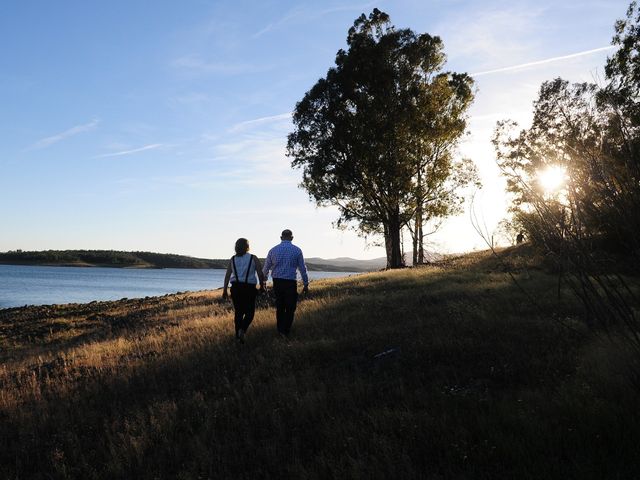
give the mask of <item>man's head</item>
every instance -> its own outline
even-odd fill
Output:
[[[292,230],[286,229],[282,231],[281,236],[281,240],[286,240],[291,241],[293,238]]]

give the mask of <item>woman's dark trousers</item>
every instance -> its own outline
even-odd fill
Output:
[[[257,292],[255,284],[234,282],[231,286],[231,296],[234,308],[235,314],[234,320],[236,336],[237,336],[240,329],[246,332],[254,317],[255,309],[255,304]]]
[[[289,335],[294,318],[298,296],[297,289],[297,282],[294,280],[279,279],[275,278],[273,281],[273,286],[276,302],[276,310],[277,326],[278,332],[284,335]]]

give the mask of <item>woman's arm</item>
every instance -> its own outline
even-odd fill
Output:
[[[254,255],[254,259],[256,268],[256,272],[258,276],[259,281],[261,290],[265,289],[265,283],[266,283],[264,274],[262,270],[261,264],[257,256]]]
[[[271,255],[273,249],[269,251],[265,260],[265,264],[262,270],[265,280],[268,279],[270,269],[271,269],[273,265]]]
[[[224,280],[222,298],[227,300],[228,296],[228,291],[227,291],[230,278],[232,272],[231,261],[230,261],[228,265],[227,270],[225,274]]]

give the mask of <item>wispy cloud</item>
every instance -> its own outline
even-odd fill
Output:
[[[345,5],[327,8],[323,10],[311,10],[298,7],[292,10],[276,21],[270,23],[260,30],[252,35],[252,38],[257,38],[297,19],[308,20],[316,19],[334,13],[345,11],[353,11],[364,10],[380,4],[382,2],[380,1],[362,4]]]
[[[46,148],[61,141],[79,134],[94,129],[98,125],[99,121],[98,119],[94,119],[86,124],[77,125],[57,134],[43,138],[35,142],[34,144],[27,148],[27,150],[36,150]]]
[[[609,50],[616,48],[615,46],[607,46],[566,55],[548,58],[543,60],[530,62],[504,67],[472,73],[471,76],[475,77],[480,76],[493,74],[520,70],[547,64],[564,60],[590,55],[592,54]]]
[[[163,144],[151,144],[141,147],[117,152],[98,155],[93,158],[104,158],[111,157],[124,156],[133,154],[144,151],[151,150],[159,148],[163,146]]]
[[[477,5],[469,5],[459,9],[433,28],[433,32],[442,37],[450,59],[469,65],[474,65],[478,68],[501,61],[511,63],[531,55],[539,48],[539,30],[545,10],[542,6],[525,5],[521,2],[517,2],[507,7],[501,2],[478,2]]]
[[[206,61],[199,55],[195,54],[191,54],[178,58],[170,64],[175,68],[188,70],[211,74],[234,75],[249,73],[254,73],[264,71],[272,67],[243,63],[234,63],[222,61]]]
[[[296,8],[288,13],[277,21],[270,23],[256,33],[252,35],[252,38],[257,38],[289,22],[294,19],[303,15],[304,11],[300,8]]]
[[[299,172],[292,171],[289,160],[286,156],[286,137],[283,133],[283,122],[290,114],[281,114],[249,121],[238,124],[238,132],[225,131],[222,135],[212,138],[205,142],[207,151],[206,161],[200,162],[204,167],[198,173],[152,179],[153,181],[198,190],[213,190],[234,188],[233,185],[250,185],[257,188],[271,188],[284,185],[295,186],[299,181]]]
[[[334,13],[344,11],[365,10],[375,6],[380,6],[382,0],[362,4],[345,5],[327,8],[327,9],[317,12],[317,16],[323,16]]]
[[[197,105],[203,105],[211,101],[211,96],[208,94],[200,92],[190,92],[179,95],[169,98],[169,103],[176,105],[186,105],[190,106]]]
[[[235,133],[257,126],[277,122],[284,120],[290,120],[293,112],[288,112],[271,116],[262,117],[255,119],[250,120],[237,123],[228,129],[228,133]]]
[[[216,163],[215,182],[223,181],[227,184],[240,184],[266,187],[276,185],[295,185],[299,180],[299,174],[291,170],[290,161],[286,156],[286,135],[291,127],[291,119],[292,111],[279,114],[261,117],[237,123],[228,128],[222,135],[208,136],[211,154],[210,161]],[[198,179],[199,184],[203,179]]]

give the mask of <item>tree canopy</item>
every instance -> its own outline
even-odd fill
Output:
[[[361,15],[347,33],[347,50],[338,50],[334,66],[305,95],[296,106],[293,117],[295,129],[288,137],[288,155],[293,157],[292,166],[303,170],[302,185],[317,204],[337,206],[340,212],[337,226],[353,225],[363,235],[380,234],[384,236],[388,268],[403,266],[401,230],[420,214],[420,218],[447,215],[454,212],[459,199],[453,191],[472,177],[468,161],[462,169],[451,153],[466,127],[465,113],[473,98],[473,80],[466,74],[443,72],[445,60],[442,41],[436,36],[415,33],[409,29],[395,29],[386,13],[375,8],[369,16]]]
[[[638,254],[637,233],[640,229],[640,162],[638,154],[640,138],[640,15],[635,1],[629,8],[626,19],[617,22],[613,44],[619,48],[607,61],[605,83],[601,86],[587,83],[573,84],[560,78],[543,83],[535,104],[532,126],[514,135],[512,122],[499,123],[494,140],[499,164],[508,180],[508,188],[514,195],[513,211],[517,222],[528,233],[529,238],[556,251],[570,239],[588,249],[600,246],[613,251]],[[539,182],[541,173],[549,168],[560,168],[564,173],[564,184],[554,192],[545,192]]]

